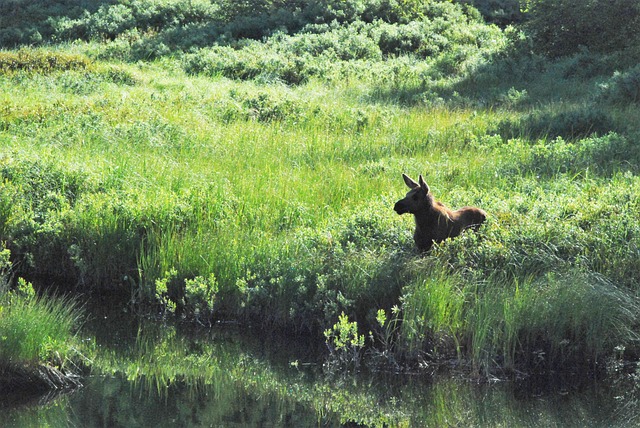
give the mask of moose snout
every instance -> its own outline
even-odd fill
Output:
[[[407,209],[406,203],[405,205],[401,199],[400,201],[396,202],[394,206],[394,210],[400,215],[408,212],[408,207]]]

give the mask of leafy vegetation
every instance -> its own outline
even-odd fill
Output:
[[[46,298],[37,296],[31,284],[20,278],[15,288],[10,290],[9,278],[11,273],[10,251],[4,248],[0,253],[0,391],[16,391],[67,388],[78,385],[77,381],[65,373],[76,358],[78,343],[75,339],[74,334],[82,313],[71,300],[56,298]]]
[[[360,358],[361,338],[396,363],[437,362],[452,355],[482,375],[500,368],[549,368],[566,365],[595,367],[622,345],[630,358],[636,357],[639,230],[638,72],[632,34],[599,41],[586,37],[561,47],[562,28],[610,27],[603,1],[569,7],[567,2],[525,1],[522,11],[491,15],[487,2],[476,2],[492,25],[471,5],[436,1],[370,1],[258,2],[249,9],[241,2],[135,0],[80,4],[36,2],[50,13],[36,13],[25,3],[3,4],[0,43],[9,50],[0,53],[0,238],[10,250],[16,273],[32,282],[85,294],[115,293],[127,309],[183,317],[207,325],[216,320],[235,319],[272,328],[327,335],[338,350],[342,331],[349,334],[354,361]],[[411,238],[412,220],[396,217],[391,208],[403,192],[400,173],[422,174],[448,206],[479,205],[490,215],[478,234],[467,234],[437,246],[427,255],[417,255]],[[635,20],[633,5],[620,0],[614,8],[630,7],[625,19]],[[543,18],[555,10],[571,27]],[[393,327],[378,320],[395,306]]]
[[[634,64],[632,58],[623,58],[629,54],[637,58],[638,52],[638,33],[631,29],[636,27],[640,21],[640,7],[636,2],[628,0],[600,1],[592,1],[578,6],[570,1],[531,0],[525,2],[530,18],[526,24],[539,50],[553,57],[570,55],[576,53],[581,47],[597,53],[613,53],[617,60],[628,65]]]

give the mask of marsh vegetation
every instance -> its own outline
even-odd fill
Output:
[[[394,1],[259,1],[249,8],[243,2],[163,0],[6,3],[0,5],[0,231],[0,242],[10,251],[11,279],[2,296],[21,279],[35,284],[45,302],[50,293],[110,298],[131,316],[145,314],[208,326],[221,320],[321,338],[323,331],[336,359],[349,364],[372,354],[377,365],[398,370],[437,366],[451,361],[478,377],[558,369],[600,371],[608,360],[637,360],[640,226],[639,34],[640,6],[628,0],[575,5],[569,2],[503,0],[500,14],[486,2]],[[393,203],[404,194],[401,173],[423,177],[446,206],[478,206],[488,215],[478,233],[464,233],[421,254],[414,248],[412,219],[395,215]],[[0,328],[10,310],[4,300],[0,304]],[[593,38],[587,21],[597,25],[599,37]]]

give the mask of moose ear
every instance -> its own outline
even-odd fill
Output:
[[[407,186],[411,189],[413,189],[419,187],[419,184],[405,174],[403,172],[402,176]]]
[[[429,192],[429,188],[425,181],[424,180],[422,175],[420,175],[419,178],[419,186],[424,190],[425,194],[428,194]]]

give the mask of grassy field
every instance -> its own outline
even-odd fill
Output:
[[[240,10],[223,25],[212,20],[223,3],[138,0],[127,6],[88,2],[86,15],[71,9],[53,19],[32,22],[26,28],[39,29],[42,47],[17,47],[0,51],[0,240],[11,252],[14,273],[44,287],[84,294],[116,293],[128,310],[174,314],[206,325],[217,319],[237,319],[262,326],[318,334],[335,324],[342,312],[375,339],[367,345],[392,348],[399,361],[458,359],[480,373],[521,367],[546,368],[572,363],[589,369],[608,357],[637,356],[640,219],[638,68],[623,45],[617,55],[583,50],[550,58],[535,48],[536,41],[517,29],[486,24],[477,11],[449,3],[414,2],[401,18],[353,19],[295,27],[249,38],[256,29]],[[412,239],[413,219],[395,215],[392,204],[405,194],[402,173],[424,176],[436,198],[453,208],[475,204],[489,213],[488,221],[479,231],[436,246],[428,255],[417,254]],[[171,12],[183,17],[170,22],[152,21]],[[375,320],[380,308],[389,316],[382,324]],[[22,29],[22,37],[38,37]]]

